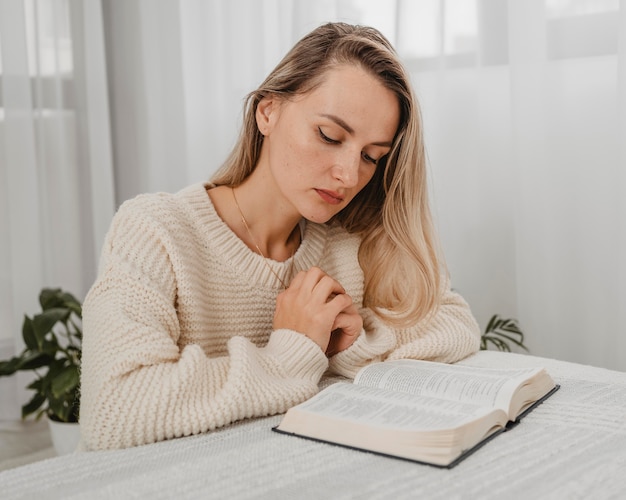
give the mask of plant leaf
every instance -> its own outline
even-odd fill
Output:
[[[61,289],[57,288],[45,288],[40,291],[39,300],[42,310],[46,310],[55,307],[63,307],[63,301],[60,297]]]
[[[502,339],[495,337],[491,339],[494,344],[498,349],[500,351],[506,352],[510,352],[510,349],[507,343],[502,340]]]
[[[487,333],[493,330],[493,326],[496,321],[498,320],[499,316],[497,315],[493,315],[488,323],[488,324],[485,330],[485,333]]]
[[[26,404],[22,406],[22,419],[33,413],[37,410],[43,405],[47,398],[43,394],[36,393],[30,401]]]
[[[23,371],[32,370],[43,367],[49,365],[54,358],[46,354],[42,353],[34,353],[24,357],[20,359],[20,364],[17,370]]]
[[[67,292],[62,292],[59,296],[62,301],[64,307],[72,311],[80,318],[82,318],[82,308],[81,304],[72,294]]]
[[[493,344],[495,348],[499,351],[503,351],[510,352],[510,349],[508,345],[501,339],[497,337],[489,335],[484,335],[484,337],[487,343],[489,343]]]
[[[50,340],[45,339],[41,348],[41,352],[48,355],[54,359],[60,348],[59,342],[55,336],[51,336]]]
[[[514,338],[508,335],[503,334],[499,334],[500,337],[517,345],[527,351],[528,351],[528,349],[523,343],[521,340],[517,340]]]
[[[49,398],[48,403],[48,414],[51,414],[55,416],[57,420],[59,420],[63,422],[67,421],[67,417],[69,413],[69,409],[64,405],[65,401],[63,400],[53,398]]]
[[[522,334],[521,330],[518,325],[516,321],[512,320],[509,320],[509,321],[503,324],[500,328],[501,330],[513,332],[517,333]]]
[[[489,321],[484,333],[481,337],[481,350],[487,350],[489,345],[493,345],[497,350],[510,352],[509,342],[519,346],[528,352],[530,352],[528,348],[524,345],[524,335],[520,328],[517,320],[512,318],[502,318],[497,315],[493,315]]]
[[[73,294],[64,291],[58,288],[45,288],[40,292],[39,300],[43,311],[55,308],[61,308],[70,310],[76,313],[81,318],[82,308],[81,304]]]
[[[46,377],[50,382],[66,369],[67,358],[57,358],[50,362],[49,369],[48,373],[47,373]]]
[[[38,392],[42,392],[41,390],[43,386],[43,381],[41,378],[37,378],[27,386],[27,390],[28,389],[34,390]]]
[[[27,348],[34,351],[38,350],[39,346],[35,333],[32,319],[25,314],[22,326],[22,336],[25,344]]]
[[[65,393],[72,393],[78,386],[80,381],[78,367],[71,365],[68,367],[52,380],[51,389],[53,395],[58,398],[62,397]]]
[[[9,360],[0,362],[0,377],[4,376],[8,376],[13,374],[19,370],[21,359],[20,357],[14,357]]]
[[[66,321],[70,314],[69,310],[62,308],[52,308],[34,316],[33,321],[33,325],[37,339],[37,340],[42,342],[46,334],[50,332],[56,323],[60,321]]]

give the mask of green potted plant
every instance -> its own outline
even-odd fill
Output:
[[[524,335],[516,319],[508,318],[502,318],[498,315],[493,315],[487,325],[481,339],[481,350],[488,350],[490,345],[500,351],[511,352],[511,344],[518,346],[528,352],[528,348],[524,344]]]
[[[82,335],[82,308],[80,302],[71,294],[60,289],[45,288],[40,292],[39,299],[42,311],[32,317],[25,315],[22,328],[22,335],[25,346],[22,352],[8,360],[0,361],[0,376],[9,376],[19,371],[28,371],[34,373],[35,379],[26,387],[34,391],[32,399],[22,407],[22,419],[34,414],[38,420],[44,413],[51,424],[52,436],[55,447],[59,451],[55,438],[54,422],[78,424],[80,397],[79,389]],[[68,438],[62,438],[65,443]]]

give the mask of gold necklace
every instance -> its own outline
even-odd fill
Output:
[[[261,250],[259,246],[253,236],[250,229],[246,219],[238,202],[235,193],[233,186],[231,190],[234,201],[237,208],[242,222],[249,236],[251,241],[259,254],[263,257],[263,261],[272,274],[276,277],[285,290],[289,287],[285,282],[275,271],[272,266],[268,263],[268,259]],[[292,251],[289,273],[288,277],[290,280],[293,276],[294,266],[294,254]]]

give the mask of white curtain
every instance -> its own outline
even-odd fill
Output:
[[[22,350],[21,327],[24,314],[31,315],[39,311],[38,294],[42,287],[60,287],[75,294],[81,300],[95,277],[96,265],[104,234],[114,211],[114,200],[101,2],[94,0],[0,0],[0,232],[2,240],[0,246],[0,359],[5,359]],[[19,418],[19,406],[33,396],[23,389],[27,375],[0,379],[0,419]]]
[[[493,313],[519,318],[533,354],[626,370],[626,213],[625,209],[626,173],[626,2],[593,0],[510,0],[455,1],[439,2],[432,18],[420,20],[440,27],[440,44],[409,59],[424,110],[427,141],[433,175],[437,215],[455,286],[466,296],[483,326]],[[463,24],[458,24],[452,9],[461,7],[468,11]],[[408,11],[412,8],[409,1],[402,6]]]
[[[240,122],[242,101],[298,38],[323,21],[338,20],[375,25],[392,40],[410,69],[422,106],[433,182],[433,204],[455,286],[466,297],[483,327],[493,313],[519,319],[532,353],[626,370],[626,232],[625,191],[626,49],[625,6],[623,0],[328,0],[312,2],[301,0],[161,0],[107,1],[105,8],[111,77],[117,203],[143,191],[173,190],[210,176],[230,149]]]

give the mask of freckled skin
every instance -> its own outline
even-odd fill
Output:
[[[311,92],[290,101],[278,101],[268,97],[260,103],[256,118],[260,129],[265,135],[264,149],[257,169],[268,172],[275,182],[279,195],[300,215],[314,222],[325,222],[345,207],[373,176],[376,166],[371,160],[376,160],[388,153],[399,122],[399,106],[396,96],[372,75],[357,67],[345,65],[329,71],[321,85]]]

